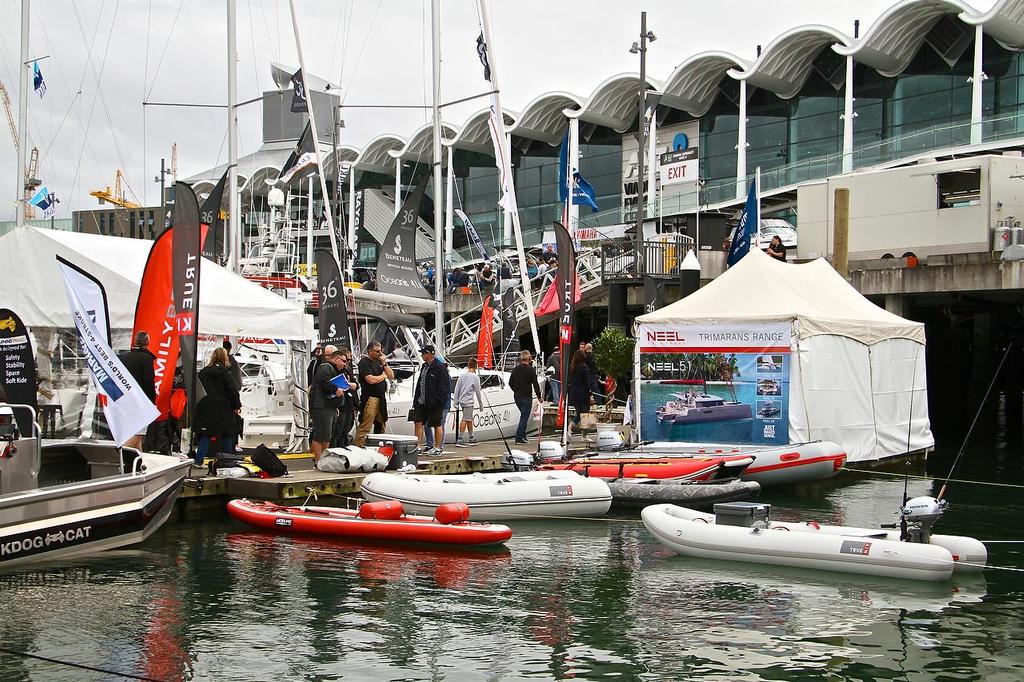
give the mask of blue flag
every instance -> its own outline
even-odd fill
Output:
[[[595,211],[599,210],[596,198],[596,193],[592,185],[577,171],[573,172],[573,204],[589,206]],[[563,203],[568,195],[567,183],[569,135],[567,131],[561,146],[559,160],[559,200]]]
[[[45,95],[47,88],[37,61],[33,62],[34,84],[34,90],[38,93],[41,98]]]
[[[747,199],[739,222],[736,228],[727,259],[727,265],[731,267],[747,254],[750,249],[751,241],[758,231],[759,221],[759,199],[755,180],[751,184]]]
[[[50,195],[47,186],[41,186],[37,192],[33,196],[30,200],[31,204],[42,210],[45,218],[51,218],[55,213],[54,197]]]

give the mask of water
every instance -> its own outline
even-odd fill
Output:
[[[169,680],[520,680],[524,679],[651,680],[959,679],[1010,680],[1024,679],[1024,574],[991,570],[977,578],[930,584],[692,560],[672,555],[651,539],[635,516],[585,521],[517,522],[507,548],[489,551],[409,550],[258,533],[217,514],[201,523],[168,525],[139,549],[114,552],[69,565],[0,575],[0,640],[2,647],[110,670]],[[776,518],[867,525],[889,521],[904,492],[902,479],[846,475],[836,486],[765,493]],[[984,538],[1024,540],[1024,503],[1018,490],[954,485],[941,531]],[[0,653],[0,680],[106,680],[119,678]],[[958,473],[961,477],[1023,482],[1021,450],[978,449]],[[990,564],[1024,568],[1024,545],[990,545]],[[911,481],[910,495],[936,493],[938,486],[927,481]],[[930,462],[931,473],[946,473],[949,459]]]

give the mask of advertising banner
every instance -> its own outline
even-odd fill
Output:
[[[315,252],[315,264],[317,272],[318,304],[318,327],[320,343],[324,346],[328,344],[352,349],[349,327],[347,305],[344,294],[344,286],[338,262],[330,251],[318,248]]]
[[[13,404],[22,404],[37,409],[37,381],[36,366],[30,338],[27,330],[20,318],[10,309],[0,308],[0,372],[0,383],[6,395],[6,402]],[[22,410],[15,413],[19,430],[26,438],[33,434],[31,419]]]
[[[640,428],[642,439],[656,440],[742,444],[788,444],[788,422],[791,327],[789,322],[704,325],[652,324],[638,328]]]
[[[420,280],[416,262],[416,233],[420,206],[429,176],[425,175],[408,195],[402,204],[398,214],[394,219],[382,244],[377,261],[377,289],[381,292],[428,299],[432,298],[431,294],[425,289]]]

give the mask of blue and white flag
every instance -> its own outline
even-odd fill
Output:
[[[455,215],[462,221],[469,237],[475,247],[483,260],[488,260],[489,256],[475,227],[471,222],[468,216],[460,209],[456,208],[454,211]]]
[[[756,178],[751,184],[746,203],[733,237],[727,259],[727,266],[732,267],[743,257],[748,253],[752,240],[757,233],[760,217]]]
[[[33,196],[30,200],[31,204],[42,210],[45,218],[49,218],[55,216],[55,203],[54,199],[50,194],[46,186],[41,186],[37,192]]]
[[[574,167],[572,175],[572,182],[573,204],[590,206],[594,212],[598,210],[595,191],[591,184]],[[560,150],[558,175],[559,179],[559,200],[564,203],[568,194],[568,160],[569,136],[568,131],[563,139]]]
[[[34,90],[38,93],[41,99],[47,92],[47,87],[37,61],[33,61],[34,85]]]
[[[93,319],[97,311],[91,311],[82,299],[93,300],[102,295],[102,285],[91,276],[83,277],[86,273],[63,262],[58,259],[58,267],[61,272],[69,305],[77,329],[79,340],[96,388],[101,397],[104,412],[114,441],[120,446],[137,433],[143,430],[159,416],[159,411],[145,394],[140,386],[118,358],[105,340],[105,332],[101,331]]]

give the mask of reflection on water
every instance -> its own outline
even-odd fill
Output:
[[[701,679],[1006,679],[1024,679],[1019,634],[1024,623],[1024,598],[1016,574],[996,572],[934,585],[675,557],[652,540],[635,517],[513,524],[515,535],[505,548],[487,551],[379,546],[255,532],[219,516],[204,524],[167,526],[140,550],[111,553],[68,566],[0,575],[0,639],[4,647],[103,668],[167,680],[623,679],[628,680]],[[889,521],[903,494],[903,480],[850,476],[845,485],[806,491],[765,492],[776,517],[869,526]],[[1018,539],[1022,506],[1015,494],[958,485],[941,530],[989,539]],[[0,659],[3,680],[98,680],[110,677],[3,654]],[[993,545],[992,563],[1024,567],[1015,545]],[[934,493],[937,483],[911,480],[910,495]]]

